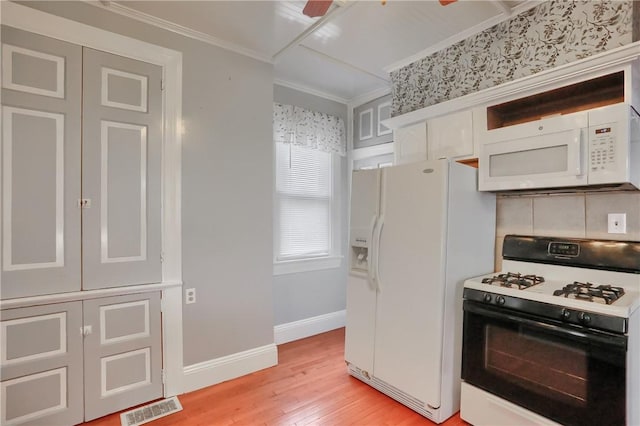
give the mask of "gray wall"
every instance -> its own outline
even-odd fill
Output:
[[[391,94],[389,94],[355,107],[353,113],[353,148],[356,149],[363,148],[388,143],[393,141],[393,133],[378,136],[377,132],[380,119],[378,115],[378,106],[383,103],[391,100]],[[373,110],[372,119],[373,126],[372,137],[365,140],[359,140],[360,113],[370,108]],[[382,119],[389,118],[389,116],[387,116]]]
[[[183,306],[184,346],[184,364],[188,365],[273,343],[272,258],[272,199],[273,159],[272,124],[273,70],[271,65],[120,16],[81,2],[27,2],[26,5],[110,31],[183,52],[183,117],[186,131],[183,137],[182,159],[183,181],[182,191],[183,273],[185,287],[195,287],[197,294],[197,303]]]
[[[342,214],[341,233],[343,237],[340,242],[343,258],[340,268],[274,276],[274,316],[275,324],[279,325],[346,309],[347,246],[348,222],[347,218],[348,204],[348,168],[347,157],[341,157],[342,195],[341,206]],[[278,85],[274,85],[274,102],[293,105],[341,117],[347,124],[347,105]]]

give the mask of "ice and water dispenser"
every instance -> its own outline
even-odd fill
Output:
[[[351,242],[350,240],[351,252],[351,269],[353,270],[366,271],[368,266],[369,244],[370,235],[366,235],[371,232],[367,229],[363,229],[364,232],[358,232],[358,229],[352,229]]]

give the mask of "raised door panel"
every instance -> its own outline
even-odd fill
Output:
[[[433,160],[444,158],[452,158],[457,157],[470,156],[474,154],[474,140],[473,117],[472,110],[467,110],[432,119],[430,119],[427,124],[428,138],[428,159]]]
[[[374,367],[374,375],[424,403],[434,407],[440,406],[440,396],[443,328],[444,282],[444,262],[448,164],[446,160],[415,163],[382,169],[381,231],[379,240],[378,283]]]
[[[163,392],[161,376],[162,366],[160,316],[160,292],[121,296],[84,301],[84,319],[85,327],[90,327],[90,332],[86,335],[84,343],[85,389],[85,420],[90,420],[135,405],[161,397]]]
[[[83,421],[82,339],[81,335],[82,315],[82,302],[71,302],[35,307],[3,310],[0,324],[1,404],[0,425],[39,425],[76,424]]]
[[[419,161],[423,161],[427,159],[427,134],[426,123],[423,122],[394,130],[394,144],[395,164],[404,164]]]
[[[2,31],[2,235],[0,247],[2,254],[2,299],[80,290],[80,213],[77,202],[80,197],[80,115],[81,47],[45,37],[3,26]]]
[[[90,200],[90,207],[83,209],[83,289],[91,289],[161,282],[161,227],[160,173],[161,163],[161,67],[85,48],[84,52],[83,113],[83,198]]]

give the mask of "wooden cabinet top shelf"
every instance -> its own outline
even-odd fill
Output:
[[[523,98],[487,107],[487,126],[489,130],[537,120],[547,116],[566,114],[617,103],[624,102],[624,72],[620,71],[615,73],[577,83],[557,89],[544,92]]]

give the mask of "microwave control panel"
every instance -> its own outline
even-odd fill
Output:
[[[604,125],[594,126],[590,128],[590,139],[589,167],[591,172],[596,172],[601,170],[614,169],[616,161],[616,123],[609,123]]]
[[[634,144],[640,143],[633,137],[639,131],[640,121],[634,109],[624,102],[588,111],[588,150],[587,155],[588,169],[588,184],[619,184],[627,182],[640,188],[640,174],[634,168],[640,158],[640,152]]]

